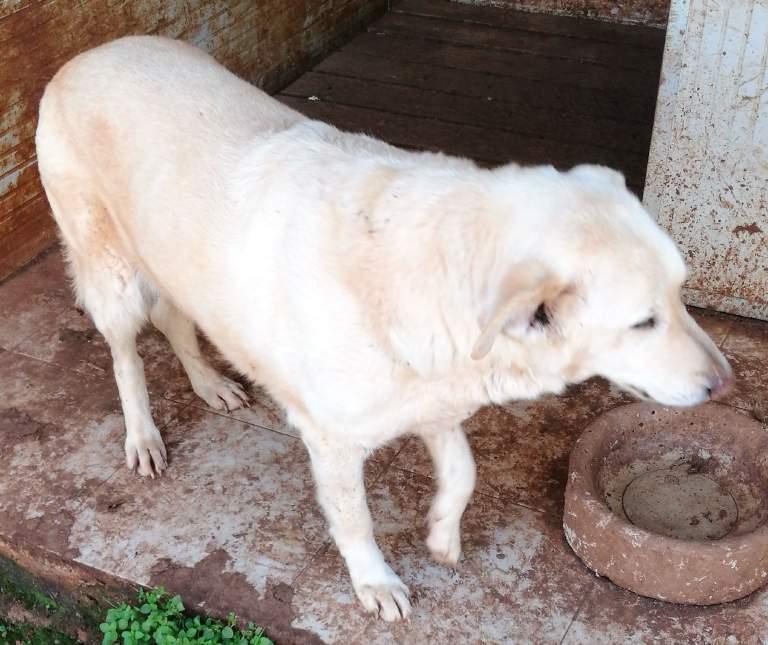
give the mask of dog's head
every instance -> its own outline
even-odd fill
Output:
[[[518,204],[515,214],[507,214],[509,225],[502,223],[501,250],[488,284],[479,319],[480,332],[472,356],[480,360],[498,346],[500,352],[511,344],[524,352],[527,370],[560,377],[564,383],[575,383],[599,374],[639,397],[670,405],[693,405],[724,394],[733,379],[731,369],[721,352],[690,316],[681,301],[681,289],[686,276],[685,265],[674,243],[656,224],[635,197],[626,188],[621,174],[598,166],[580,166],[564,174],[551,169],[509,170],[517,177],[509,182],[508,203]]]

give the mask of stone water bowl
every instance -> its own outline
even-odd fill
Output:
[[[569,545],[591,570],[638,594],[676,603],[707,605],[740,599],[768,582],[768,428],[744,413],[714,402],[687,409],[671,409],[647,403],[636,403],[613,409],[590,424],[572,451],[565,501],[564,530]]]

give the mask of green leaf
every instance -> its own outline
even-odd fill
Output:
[[[126,645],[143,645],[151,643],[158,645],[259,645],[274,645],[271,640],[263,635],[263,630],[249,623],[247,629],[239,630],[235,613],[229,613],[225,622],[209,617],[185,615],[182,599],[177,595],[171,597],[159,588],[154,590],[139,589],[137,606],[125,604],[108,609],[106,621],[100,625],[106,645],[111,645],[120,640]]]
[[[176,595],[168,601],[168,607],[179,613],[184,612],[184,606],[182,601],[179,595]]]

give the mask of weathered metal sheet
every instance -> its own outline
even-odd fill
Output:
[[[225,65],[243,77],[269,90],[276,90],[294,78],[318,56],[337,44],[338,40],[380,14],[386,6],[386,0],[185,0],[0,0],[0,279],[31,259],[55,239],[55,231],[37,174],[34,141],[38,104],[45,84],[62,64],[79,52],[122,35],[140,33],[157,33],[188,40],[212,53]]]
[[[768,320],[768,0],[673,0],[671,10],[652,144],[646,180],[645,204],[681,246],[691,270],[685,294],[691,304]]]

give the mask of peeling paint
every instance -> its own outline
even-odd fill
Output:
[[[743,232],[752,235],[758,234],[763,232],[756,222],[754,222],[748,225],[740,225],[735,227],[732,231],[735,235]]]

